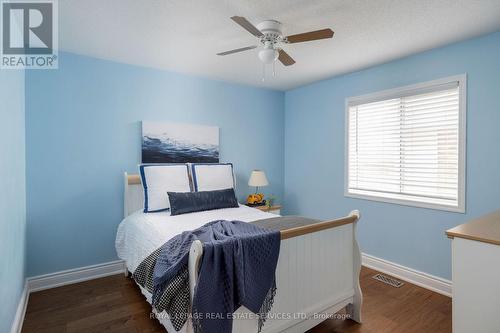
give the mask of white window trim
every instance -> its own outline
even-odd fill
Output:
[[[465,213],[466,209],[465,199],[466,179],[466,127],[467,91],[467,74],[463,74],[421,83],[354,97],[350,97],[345,100],[345,154],[344,159],[345,163],[344,170],[344,196],[353,198],[390,203],[408,206],[425,208],[462,213]],[[348,156],[349,138],[349,106],[353,104],[361,104],[373,102],[375,101],[400,97],[403,95],[412,95],[420,93],[422,90],[441,85],[446,85],[454,82],[459,82],[459,145],[458,168],[458,207],[403,199],[388,198],[380,196],[350,193],[348,188],[349,170]]]

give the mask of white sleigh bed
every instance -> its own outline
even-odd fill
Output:
[[[280,332],[292,332],[301,333],[317,325],[345,307],[352,320],[361,323],[361,313],[362,295],[359,283],[359,275],[361,267],[361,256],[356,237],[356,225],[360,215],[356,210],[347,216],[339,219],[281,231],[282,240],[276,273],[277,283],[277,292],[272,310],[262,330],[263,333]],[[119,226],[116,242],[118,256],[125,261],[126,273],[135,271],[140,262],[169,239],[182,231],[194,229],[206,223],[217,219],[238,220],[248,222],[277,216],[244,206],[174,216],[164,213],[143,214],[142,210],[143,204],[143,191],[138,175],[125,175],[124,212],[125,218]],[[236,318],[233,323],[233,332],[242,333],[257,333],[257,320],[243,307],[236,312]],[[203,250],[201,243],[197,241],[192,244],[189,261],[189,270],[191,297],[197,280],[198,266]],[[175,332],[165,312],[156,316],[170,333]],[[182,333],[193,332],[190,321],[181,329]],[[152,296],[147,290],[140,288],[150,304]]]

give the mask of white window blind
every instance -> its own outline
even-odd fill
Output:
[[[401,90],[348,103],[347,115],[348,119],[346,195],[427,207],[463,211],[462,149],[461,130],[461,97],[460,80],[432,85],[424,85],[416,89]]]

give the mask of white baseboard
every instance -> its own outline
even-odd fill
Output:
[[[452,281],[448,280],[425,273],[382,259],[363,253],[362,256],[362,265],[367,267],[390,275],[413,284],[427,289],[449,297],[452,297]]]
[[[33,292],[81,282],[98,278],[123,273],[125,268],[123,260],[118,260],[112,262],[83,267],[32,277],[27,279],[29,293]]]
[[[19,302],[13,322],[11,328],[10,333],[21,333],[23,323],[26,311],[29,295],[29,291],[27,282],[26,282],[22,293]]]

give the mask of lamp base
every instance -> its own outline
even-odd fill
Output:
[[[258,204],[262,204],[263,201],[264,203],[264,194],[260,193],[254,193],[256,194],[252,194],[248,195],[247,200],[247,204],[252,204],[250,205]]]

